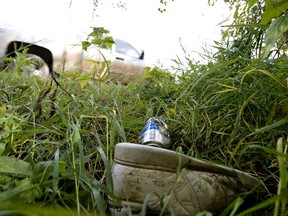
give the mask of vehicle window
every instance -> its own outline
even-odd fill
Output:
[[[116,39],[115,40],[115,46],[116,52],[132,57],[137,58],[139,58],[140,55],[138,51],[131,45],[127,42],[122,40]]]

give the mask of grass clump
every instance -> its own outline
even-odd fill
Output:
[[[276,59],[239,67],[234,60],[226,61],[210,62],[206,65],[190,62],[187,70],[179,74],[157,68],[148,68],[146,74],[141,80],[124,85],[118,84],[107,79],[98,80],[77,72],[63,75],[58,80],[65,92],[53,82],[46,82],[24,73],[6,72],[0,73],[0,130],[0,183],[0,213],[10,215],[18,214],[26,215],[30,214],[41,215],[43,210],[61,215],[99,215],[105,215],[107,206],[106,195],[114,196],[107,184],[111,179],[111,166],[115,144],[122,142],[139,143],[138,137],[147,118],[159,116],[166,120],[169,128],[174,150],[181,148],[184,154],[200,159],[225,165],[251,173],[261,179],[267,190],[264,195],[253,192],[249,195],[240,196],[232,205],[223,211],[222,215],[252,213],[256,215],[265,212],[286,212],[287,154],[287,114],[288,110],[286,74],[287,56],[284,55]],[[16,210],[13,205],[16,202],[20,204]],[[33,206],[33,210],[28,210],[28,206]]]

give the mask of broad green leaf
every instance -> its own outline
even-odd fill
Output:
[[[31,174],[31,167],[29,163],[25,161],[12,157],[4,156],[0,156],[0,173],[8,173],[13,175],[17,175],[28,176]]]
[[[101,38],[96,38],[92,40],[92,44],[99,45],[102,43],[103,39]]]
[[[286,1],[275,2],[272,5],[271,0],[269,0],[264,2],[266,2],[266,9],[263,15],[262,20],[262,24],[266,24],[270,22],[272,19],[277,17],[281,15],[284,11],[288,9],[288,2]]]
[[[33,170],[33,183],[37,183],[36,182],[41,185],[43,183],[49,179],[49,178],[53,177],[54,173],[55,165],[55,161],[51,161],[49,160],[47,161],[43,161],[36,163],[36,164]],[[59,161],[58,167],[59,175],[64,175],[69,176],[66,169],[66,165],[65,161]]]
[[[104,42],[106,47],[110,49],[112,49],[113,44],[115,43],[113,37],[109,36],[107,36],[106,38],[105,36]]]
[[[17,200],[22,202],[23,203],[30,203],[32,202],[41,195],[42,192],[40,188],[32,184],[30,178],[24,178],[24,179],[18,182],[17,183],[16,187],[13,188],[0,193],[0,203],[2,203],[5,201]]]
[[[89,73],[83,73],[78,77],[76,79],[80,84],[81,88],[84,89],[87,85],[91,79],[91,74]]]
[[[266,31],[265,41],[266,45],[264,48],[263,55],[263,57],[266,57],[269,53],[270,51],[276,43],[278,39],[282,36],[282,34],[288,30],[288,15],[284,16],[282,16],[277,18],[274,20],[273,21]]]
[[[92,43],[90,43],[87,41],[82,41],[82,49],[86,51],[87,51],[87,50],[91,44]]]
[[[95,27],[94,26],[93,31],[96,35],[99,35],[108,34],[110,31],[102,27]]]
[[[251,0],[249,1],[249,5],[248,10],[250,8],[257,3],[258,0]]]

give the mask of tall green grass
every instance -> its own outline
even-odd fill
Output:
[[[115,145],[120,142],[139,143],[138,137],[146,120],[153,116],[161,116],[167,122],[173,144],[172,151],[181,148],[185,154],[204,160],[225,165],[248,172],[260,179],[266,188],[265,194],[254,191],[240,196],[227,209],[223,210],[222,215],[241,215],[286,214],[287,186],[287,115],[288,111],[287,88],[287,55],[280,58],[239,67],[238,61],[210,62],[206,65],[190,62],[187,70],[180,74],[157,68],[148,68],[144,79],[124,85],[117,84],[107,79],[98,80],[88,76],[83,77],[77,72],[63,74],[58,80],[66,92],[52,82],[33,77],[26,73],[4,71],[0,73],[0,196],[0,215],[52,215],[92,215],[105,215],[107,207],[107,195],[113,197],[111,167]]]

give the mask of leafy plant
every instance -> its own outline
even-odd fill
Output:
[[[176,67],[169,69],[163,69],[156,67],[147,68],[147,74],[139,81],[123,85],[111,81],[109,77],[96,78],[88,74],[76,72],[66,73],[58,79],[65,91],[54,84],[29,75],[5,69],[0,75],[0,214],[11,215],[42,215],[46,214],[61,215],[105,215],[107,207],[107,196],[115,197],[113,193],[111,168],[115,145],[120,142],[139,143],[138,137],[146,120],[154,116],[161,116],[167,123],[173,144],[172,149],[193,157],[249,172],[261,180],[266,189],[265,193],[253,190],[238,196],[220,215],[252,215],[287,214],[287,124],[288,120],[287,73],[288,58],[284,51],[284,37],[286,30],[286,1],[277,1],[275,6],[269,1],[250,1],[249,3],[240,1],[228,1],[235,4],[239,3],[235,22],[224,35],[223,43],[217,42],[218,51],[207,64],[195,63],[188,55],[185,62],[175,59]],[[101,28],[95,28],[83,44],[85,50],[92,44],[110,46],[112,42],[109,38],[105,41],[96,39],[109,32]],[[98,69],[104,73],[103,64]],[[280,45],[273,51],[276,43]],[[251,11],[257,12],[255,17]],[[207,211],[199,214],[209,214]]]
[[[100,47],[101,48],[106,48],[111,49],[113,44],[115,43],[112,37],[107,35],[109,32],[110,31],[101,27],[94,27],[92,32],[89,35],[88,33],[87,39],[86,41],[82,41],[82,46],[83,50],[87,51],[88,48],[92,45],[96,45]]]

